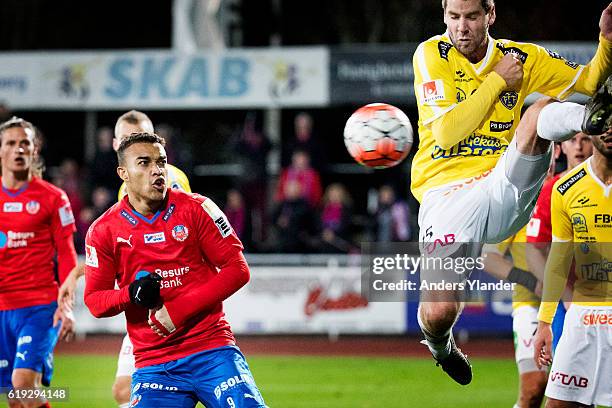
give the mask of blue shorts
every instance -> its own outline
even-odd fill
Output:
[[[560,301],[558,304],[554,319],[553,318],[552,327],[553,339],[552,348],[553,356],[563,331],[564,319],[565,319],[566,311],[563,302]]]
[[[239,348],[234,346],[226,346],[198,353],[170,362],[137,369],[132,378],[131,402],[130,407],[170,407],[193,408],[199,400],[208,408],[265,408],[266,406],[259,390],[256,385],[247,363]]]
[[[53,350],[57,342],[60,326],[53,327],[53,316],[57,308],[57,302],[52,302],[50,304],[0,311],[0,387],[12,387],[12,373],[14,369],[21,368],[30,369],[42,374],[42,384],[49,387],[53,371]]]

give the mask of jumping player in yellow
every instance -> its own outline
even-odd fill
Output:
[[[594,148],[593,156],[558,180],[554,185],[551,202],[551,217],[553,241],[546,266],[542,301],[538,315],[539,323],[535,338],[534,358],[539,366],[552,364],[545,394],[548,398],[546,408],[564,408],[597,405],[612,406],[612,337],[610,333],[612,321],[612,129],[608,128],[602,135],[590,137]],[[556,311],[557,303],[565,286],[572,259],[575,260],[576,281],[574,285],[572,303],[566,315],[563,331],[553,360],[551,348],[552,335],[550,326]],[[605,125],[610,126],[609,119]]]
[[[413,57],[415,92],[418,104],[420,145],[412,164],[412,192],[421,203],[419,218],[421,250],[427,257],[478,257],[483,242],[497,243],[514,234],[527,223],[550,162],[550,140],[561,141],[571,137],[584,126],[589,127],[600,118],[580,105],[542,100],[529,107],[519,124],[519,115],[526,97],[535,91],[562,100],[575,92],[593,95],[612,70],[612,5],[605,9],[600,20],[599,48],[589,64],[582,66],[567,60],[556,53],[535,45],[491,38],[487,32],[496,17],[494,0],[442,0],[447,31],[420,44]],[[422,292],[418,318],[426,343],[438,364],[457,382],[464,385],[471,382],[472,373],[469,361],[454,343],[451,330],[463,306],[459,291],[436,292]],[[423,269],[420,277],[440,277],[453,272]]]

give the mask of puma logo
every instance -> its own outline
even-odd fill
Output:
[[[129,248],[132,248],[131,239],[132,239],[132,235],[130,235],[128,239],[123,238],[118,236],[116,239],[116,242],[119,243],[125,243],[131,247]]]
[[[17,352],[16,353],[16,357],[22,359],[24,362],[26,359],[26,355],[28,351],[24,351],[23,353]]]

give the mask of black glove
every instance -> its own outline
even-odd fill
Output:
[[[160,290],[161,286],[160,284],[162,277],[155,273],[149,274],[133,281],[129,286],[130,301],[134,304],[145,308],[152,309],[157,307],[161,303]]]

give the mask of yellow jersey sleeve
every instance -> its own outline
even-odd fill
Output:
[[[529,92],[539,92],[562,101],[576,91],[588,95],[594,94],[598,86],[612,71],[612,44],[601,36],[598,49],[592,60],[585,66],[570,61],[555,52],[533,44],[524,44],[529,50],[529,54],[535,56],[530,72]]]
[[[573,240],[573,231],[570,218],[564,208],[562,195],[557,189],[560,183],[559,179],[554,185],[551,200],[551,220],[553,240],[546,264],[544,275],[544,284],[541,304],[538,315],[538,320],[548,323],[552,323],[557,307],[558,302],[565,288],[573,256],[571,246],[566,243]]]
[[[457,102],[453,72],[448,59],[448,54],[455,51],[450,43],[444,41],[438,36],[424,42],[418,46],[413,56],[414,86],[420,121],[425,125],[429,124],[456,106]]]
[[[551,196],[551,222],[553,241],[561,241],[565,242],[574,240],[573,229],[571,219],[565,208],[562,195],[559,191],[559,187],[565,179],[563,177],[554,184]]]

